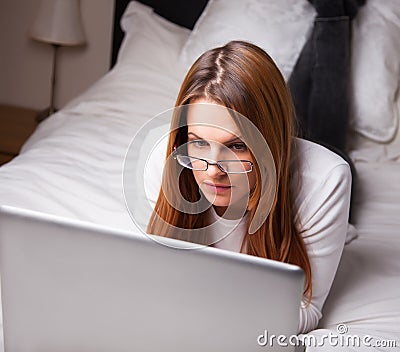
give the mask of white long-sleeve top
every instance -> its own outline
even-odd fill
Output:
[[[322,315],[321,311],[331,287],[341,256],[345,242],[348,225],[348,217],[350,200],[351,174],[349,166],[340,156],[317,144],[301,139],[296,139],[300,165],[299,169],[300,177],[300,186],[295,194],[295,206],[296,210],[295,221],[304,241],[311,265],[312,279],[312,295],[311,302],[308,306],[306,296],[302,301],[300,309],[300,316],[298,332],[303,333],[308,332],[316,328]],[[154,207],[160,188],[166,147],[166,143],[160,143],[149,158],[145,172],[145,185],[146,195],[150,203]],[[245,221],[241,222],[226,238],[213,245],[218,248],[239,252],[243,237],[246,230]],[[212,216],[217,216],[214,212]],[[221,226],[225,226],[222,221]]]

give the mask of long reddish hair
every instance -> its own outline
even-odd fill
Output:
[[[276,173],[276,190],[269,215],[255,233],[249,234],[249,227],[242,244],[242,252],[245,247],[247,254],[298,265],[304,270],[306,278],[305,292],[311,300],[312,290],[310,264],[303,239],[294,219],[295,212],[293,195],[296,190],[295,173],[299,169],[295,143],[295,114],[290,94],[281,73],[269,55],[259,47],[243,41],[232,41],[225,45],[208,51],[201,55],[191,67],[182,84],[175,106],[182,107],[201,98],[229,108],[248,118],[258,129],[268,144],[275,163]],[[196,229],[205,227],[208,223],[206,212],[195,214],[187,214],[171,206],[165,195],[165,191],[172,193],[180,192],[188,202],[198,202],[200,195],[199,190],[191,170],[186,169],[179,175],[175,164],[166,162],[163,176],[163,184],[146,232],[158,235],[179,238],[169,225],[179,228]],[[176,146],[187,142],[187,130],[183,127],[186,117],[185,108],[173,115],[167,151],[167,161]],[[261,197],[260,170],[255,167],[257,179],[255,190],[251,193],[248,206],[249,224],[253,219]],[[240,121],[235,121],[240,129]],[[177,176],[180,181],[176,187]]]

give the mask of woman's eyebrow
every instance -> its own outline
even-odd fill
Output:
[[[194,133],[193,132],[189,132],[188,135],[189,137],[191,135],[198,139],[204,139],[198,136]]]
[[[220,144],[229,144],[235,142],[240,142],[244,143],[243,142],[240,138],[241,137],[234,137],[233,139],[226,141]],[[200,137],[194,133],[189,131],[188,136],[192,135],[195,138],[200,140],[204,140],[204,138]]]

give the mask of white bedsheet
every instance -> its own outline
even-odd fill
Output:
[[[182,35],[174,41],[163,47],[164,53],[157,56],[154,45],[149,47],[143,58],[132,65],[121,63],[84,94],[70,103],[67,107],[43,122],[24,146],[20,156],[0,168],[0,203],[31,209],[123,229],[133,229],[134,225],[125,206],[122,185],[122,171],[125,153],[134,134],[149,118],[173,106],[183,74],[176,66],[179,49],[186,38]],[[400,263],[398,256],[400,249],[400,185],[399,181],[400,163],[398,158],[369,158],[371,151],[382,147],[373,145],[370,150],[358,150],[353,153],[359,176],[359,188],[355,206],[359,237],[347,245],[331,292],[326,303],[319,329],[311,333],[320,336],[329,332],[336,333],[337,324],[347,324],[349,334],[370,335],[378,339],[397,340],[397,348],[389,347],[385,348],[361,346],[357,348],[335,346],[333,350],[382,351],[395,351],[400,349]],[[309,347],[308,351],[325,351],[331,349],[326,342],[323,347]]]
[[[330,332],[340,336],[336,329],[339,324],[346,324],[348,331],[347,335],[355,335],[369,340],[368,336],[374,337],[370,342],[374,347],[368,347],[361,342],[359,347],[352,344],[332,347],[327,342],[323,348],[309,348],[308,351],[349,351],[400,351],[400,262],[399,258],[400,248],[400,185],[399,181],[400,169],[400,163],[389,161],[377,163],[360,161],[355,163],[358,173],[357,196],[354,206],[358,238],[345,247],[339,268],[334,283],[323,310],[324,316],[320,323],[321,328],[311,333],[320,336]],[[379,347],[378,344],[389,344],[393,340],[397,340],[397,347]]]
[[[154,115],[173,106],[179,84],[178,80],[168,82],[168,76],[158,76],[156,85],[152,79],[152,74],[156,80],[157,72],[149,72],[144,83],[139,83],[137,77],[143,74],[143,69],[139,67],[129,71],[129,75],[121,69],[111,72],[82,97],[41,124],[23,148],[21,155],[2,167],[0,174],[0,203],[13,205],[125,229],[133,228],[132,222],[125,208],[122,186],[122,171],[125,154],[131,140],[141,125]]]

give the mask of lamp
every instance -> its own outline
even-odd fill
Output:
[[[50,107],[38,115],[37,121],[41,121],[55,111],[54,104],[54,97],[56,84],[57,54],[59,46],[75,46],[85,44],[85,36],[82,27],[80,9],[80,0],[42,0],[36,18],[29,34],[32,39],[52,45],[53,49],[53,55],[51,81],[51,86]]]

